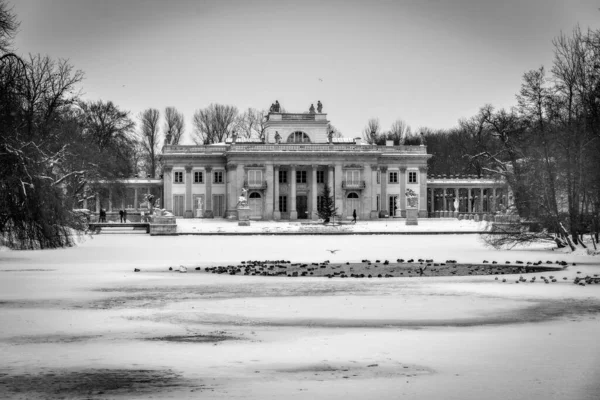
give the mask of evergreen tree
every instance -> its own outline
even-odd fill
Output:
[[[326,184],[323,189],[322,194],[322,200],[318,208],[318,216],[323,219],[325,224],[331,222],[329,221],[337,215],[337,209],[335,206],[335,200],[331,192],[330,186]]]

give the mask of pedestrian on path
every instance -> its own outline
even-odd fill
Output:
[[[127,221],[127,211],[125,210],[123,210],[123,222],[126,223]]]
[[[120,209],[122,210],[119,210],[120,219],[120,223],[123,223],[124,221],[124,210]]]
[[[353,223],[356,223],[357,219],[356,209],[354,209],[353,212]]]

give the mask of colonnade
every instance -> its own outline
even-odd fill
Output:
[[[438,212],[481,213],[490,213],[500,211],[508,206],[508,192],[505,186],[497,187],[499,186],[485,187],[480,186],[462,187],[449,187],[430,186],[428,189],[428,209],[430,213]]]

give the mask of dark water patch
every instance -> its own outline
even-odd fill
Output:
[[[177,342],[180,343],[214,343],[226,341],[231,340],[240,340],[239,338],[226,335],[220,335],[214,334],[202,335],[174,335],[158,337],[148,338],[144,340],[155,341]]]
[[[84,342],[102,337],[99,335],[60,335],[56,334],[54,335],[42,335],[22,336],[7,338],[5,342],[16,345],[41,344],[63,344]]]
[[[275,285],[262,283],[258,285],[251,283],[240,285],[210,285],[143,287],[100,288],[94,291],[105,293],[114,293],[119,295],[92,301],[82,306],[94,309],[143,308],[153,307],[159,308],[173,302],[200,300],[222,300],[236,298],[282,297],[305,296],[357,295],[370,292],[372,288],[359,286],[354,283],[346,284],[322,282],[316,282],[309,285]]]
[[[0,269],[0,272],[39,272],[54,271],[57,269]]]
[[[347,364],[317,363],[319,364],[285,366],[276,368],[273,372],[277,374],[284,375],[297,380],[315,380],[319,381],[345,379],[360,379],[389,378],[394,379],[430,375],[434,373],[435,371],[427,367],[416,365],[385,361],[384,360],[368,364],[360,362],[354,362]]]
[[[146,397],[153,393],[186,387],[190,387],[190,382],[186,380],[171,370],[90,369],[76,370],[56,370],[35,374],[5,374],[0,377],[0,398],[79,398],[115,396],[120,395],[128,397],[139,396]],[[195,388],[202,388],[202,385],[196,385]]]

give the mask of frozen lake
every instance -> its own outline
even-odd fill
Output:
[[[596,399],[600,388],[600,354],[599,335],[600,285],[577,286],[570,283],[575,276],[600,274],[599,257],[553,251],[544,246],[508,251],[487,249],[476,235],[362,236],[207,236],[151,237],[146,235],[101,234],[74,248],[48,251],[0,252],[0,397],[5,398],[235,398],[278,399],[282,397],[342,399],[386,398],[461,399]],[[167,267],[220,265],[248,260],[280,259],[294,262],[357,261],[364,259],[431,258],[441,262],[451,258],[460,262],[564,260],[577,265],[555,274],[559,282],[550,285],[501,283],[488,276],[365,280],[240,276],[169,272]]]

